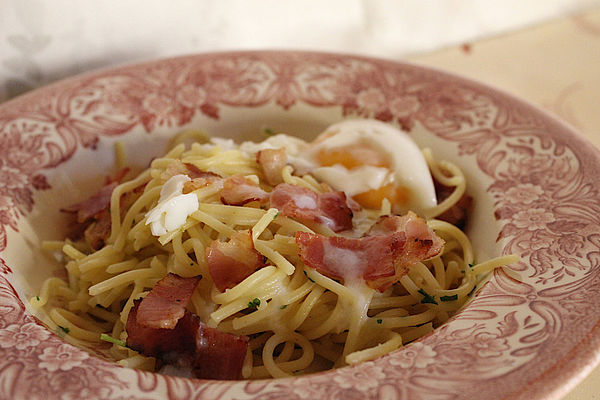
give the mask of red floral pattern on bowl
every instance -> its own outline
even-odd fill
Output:
[[[598,359],[600,307],[600,198],[599,193],[600,153],[566,126],[532,106],[497,91],[465,79],[417,66],[367,58],[308,52],[244,52],[199,55],[159,61],[88,74],[54,84],[0,105],[0,392],[3,398],[200,399],[234,398],[243,399],[469,399],[513,399],[558,398],[579,381]],[[112,146],[115,140],[123,141],[134,164],[142,165],[161,152],[173,133],[193,126],[226,137],[260,139],[260,132],[267,126],[311,139],[325,126],[346,117],[374,117],[409,129],[419,145],[432,147],[437,156],[450,158],[466,170],[477,204],[469,232],[480,258],[517,252],[523,261],[513,267],[524,277],[520,283],[497,271],[464,310],[430,335],[391,354],[354,367],[289,379],[229,382],[190,380],[123,368],[69,344],[37,322],[26,304],[52,272],[53,262],[40,251],[39,239],[59,238],[64,231],[59,208],[91,194],[112,164]]]

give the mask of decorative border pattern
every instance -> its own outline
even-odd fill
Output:
[[[38,90],[0,106],[0,394],[12,398],[40,398],[173,399],[234,397],[241,399],[344,399],[425,398],[448,399],[485,398],[542,398],[557,392],[560,385],[568,384],[587,363],[592,363],[597,349],[589,344],[600,340],[597,330],[600,287],[600,196],[597,181],[600,155],[565,127],[531,107],[491,89],[460,78],[414,66],[380,60],[332,54],[297,52],[240,52],[184,57],[85,75]],[[6,237],[8,230],[19,232],[19,222],[34,209],[33,192],[51,188],[45,174],[67,161],[81,148],[94,148],[102,137],[125,135],[141,127],[150,135],[156,128],[178,128],[200,115],[219,121],[223,109],[256,107],[273,104],[284,113],[293,113],[295,105],[341,108],[341,116],[370,116],[410,129],[417,121],[445,142],[458,144],[460,154],[475,157],[477,168],[493,181],[487,189],[495,202],[496,217],[504,225],[498,239],[506,243],[503,252],[520,254],[523,260],[517,267],[526,279],[519,283],[498,272],[465,310],[431,335],[388,356],[357,366],[299,378],[251,382],[210,382],[175,378],[121,368],[68,345],[34,321],[10,284],[12,269],[1,257],[11,249]],[[556,364],[574,367],[556,373]]]

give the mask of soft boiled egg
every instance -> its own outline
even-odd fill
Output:
[[[436,206],[436,195],[433,180],[426,161],[420,149],[408,134],[387,123],[371,119],[344,120],[330,126],[311,143],[283,134],[275,135],[260,143],[245,142],[240,146],[241,150],[251,154],[263,148],[286,148],[289,162],[299,174],[309,173],[336,190],[342,191],[365,208],[379,209],[385,197],[392,203],[392,210],[397,213],[411,210],[418,212]]]
[[[348,120],[332,125],[316,138],[304,154],[295,155],[313,164],[311,172],[314,176],[337,190],[343,191],[364,207],[374,209],[380,208],[384,197],[390,201],[395,212],[403,212],[410,209],[418,212],[436,206],[436,195],[433,181],[426,161],[419,148],[409,135],[393,126],[377,120],[363,119],[359,120]]]

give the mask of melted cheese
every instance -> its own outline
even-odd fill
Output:
[[[146,213],[146,225],[150,224],[153,236],[160,236],[165,234],[170,231],[178,229],[186,222],[188,216],[198,209],[199,204],[197,196],[194,193],[182,194],[184,184],[191,180],[187,175],[180,174],[172,177],[166,181],[161,190],[158,204],[153,209]]]

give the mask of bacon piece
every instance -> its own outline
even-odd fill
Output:
[[[97,214],[109,207],[113,190],[119,184],[129,171],[129,168],[123,168],[115,173],[114,177],[106,176],[105,185],[97,192],[87,199],[63,209],[60,211],[72,213],[77,213],[77,222],[82,223],[93,217]]]
[[[410,266],[415,263],[433,257],[441,251],[444,242],[427,226],[424,220],[410,212],[406,215],[401,217],[397,216],[383,217],[372,227],[367,236],[360,238],[330,237],[304,232],[296,232],[296,242],[299,248],[299,255],[306,265],[317,270],[325,275],[335,279],[352,280],[358,278],[364,279],[368,285],[383,292],[400,278],[407,273]]]
[[[281,148],[279,149],[265,149],[261,150],[256,153],[256,161],[262,168],[267,182],[274,186],[284,181],[281,175],[282,169],[286,166],[287,160],[287,155],[285,149]]]
[[[221,200],[223,204],[230,205],[241,206],[252,201],[265,202],[269,199],[269,194],[263,190],[255,183],[249,179],[242,176],[232,176],[225,180],[221,194]]]
[[[190,163],[184,163],[179,160],[172,161],[161,174],[161,179],[164,183],[173,176],[182,174],[190,177],[191,181],[185,182],[182,193],[186,194],[215,182],[223,180],[221,176],[215,173],[208,171],[203,171],[195,165]]]
[[[415,263],[432,257],[438,254],[442,249],[444,243],[427,224],[425,220],[419,217],[413,212],[409,212],[403,216],[382,216],[373,226],[368,233],[368,235],[386,235],[392,232],[404,232],[406,236],[407,242],[403,256],[403,264],[409,266]]]
[[[93,220],[85,229],[84,234],[85,239],[92,249],[97,250],[101,249],[105,244],[106,239],[110,236],[111,230],[111,216],[107,209],[105,209],[94,215]]]
[[[173,329],[146,327],[139,323],[139,309],[146,299],[137,299],[130,311],[126,326],[126,330],[128,335],[126,344],[130,348],[148,356],[155,357],[165,363],[173,365],[178,368],[191,369],[196,377],[202,379],[240,379],[243,362],[248,348],[248,337],[218,331],[203,324],[198,316],[186,310]]]
[[[185,182],[183,188],[182,193],[185,194],[192,192],[196,190],[214,183],[219,183],[220,187],[224,179],[217,174],[210,172],[204,172],[202,176],[198,176],[194,177],[191,181]]]
[[[72,231],[69,237],[73,239],[79,239],[83,233],[85,239],[92,248],[97,250],[104,246],[106,240],[110,234],[111,222],[110,215],[108,211],[112,195],[114,189],[126,175],[129,171],[129,168],[123,168],[112,177],[107,176],[105,184],[100,190],[86,200],[72,205],[66,208],[61,209],[61,212],[76,213],[76,224],[72,227]],[[121,199],[121,206],[123,206],[123,196]]]
[[[200,177],[203,177],[207,174],[217,175],[211,172],[207,172],[202,170],[195,165],[190,163],[184,163],[179,160],[175,160],[170,163],[160,175],[161,180],[165,182],[173,176],[181,174],[189,176],[192,179]]]
[[[375,236],[360,238],[330,237],[306,232],[297,231],[295,239],[299,249],[299,255],[307,266],[317,269],[321,273],[334,279],[350,280],[360,278],[370,281],[395,275],[394,262],[401,254],[405,246],[406,238],[403,233],[397,233],[386,236]]]
[[[201,277],[183,278],[170,272],[157,283],[141,304],[138,310],[137,317],[137,322],[145,327],[154,328],[162,328],[173,329],[176,325],[179,319],[183,317],[187,305],[195,289],[200,281]]]
[[[271,193],[271,201],[270,206],[277,209],[285,216],[304,221],[310,221],[319,223],[329,227],[335,232],[338,232],[352,228],[352,218],[353,214],[346,201],[346,195],[342,192],[327,192],[319,194],[307,188],[283,183],[276,186]]]
[[[61,210],[64,212],[75,213],[77,214],[77,222],[82,223],[93,217],[102,211],[108,209],[112,193],[114,189],[119,183],[115,181],[112,181],[104,186],[97,192],[86,200],[72,205]]]
[[[473,206],[473,198],[465,193],[452,207],[437,217],[436,218],[447,222],[463,230],[466,226],[468,218]],[[434,181],[438,204],[451,195],[455,188],[453,187],[446,186],[435,180]]]
[[[215,240],[206,248],[205,253],[209,272],[217,288],[222,292],[238,284],[257,270],[265,266],[265,260],[263,256],[255,250],[250,231],[239,231],[227,242],[223,242]]]

